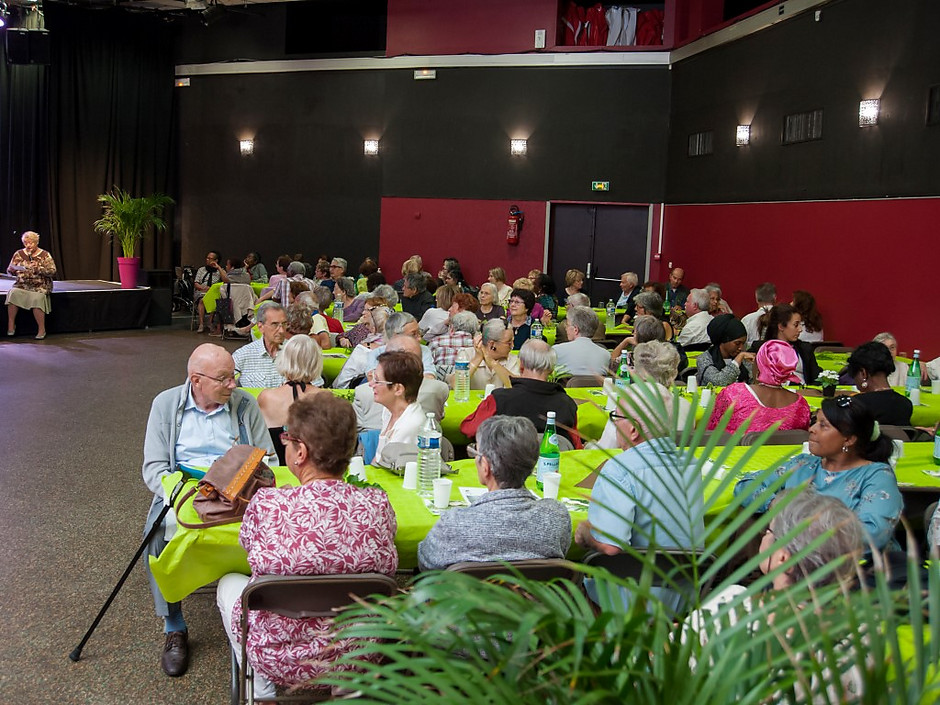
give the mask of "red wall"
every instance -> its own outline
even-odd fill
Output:
[[[938,292],[935,268],[940,241],[937,225],[940,221],[940,198],[815,202],[758,203],[717,205],[675,205],[666,207],[662,263],[685,267],[687,286],[700,286],[713,280],[722,284],[724,295],[738,316],[755,309],[753,291],[763,280],[776,283],[779,301],[789,301],[794,288],[813,292],[823,316],[825,336],[853,346],[886,329],[898,336],[899,350],[910,352],[918,346],[929,360],[940,355],[940,315],[936,307]]]
[[[506,271],[509,285],[516,278],[526,275],[531,268],[542,268],[544,250],[546,203],[542,201],[382,198],[379,253],[380,265],[390,283],[400,277],[401,264],[414,253],[422,256],[426,270],[437,275],[444,257],[458,257],[466,281],[476,286],[485,281],[490,268],[501,265]],[[525,213],[525,222],[517,247],[505,243],[509,208],[514,203]]]
[[[467,53],[482,54],[514,53],[534,51],[535,29],[546,29],[546,48],[555,46],[558,5],[557,0],[515,0],[509,3],[498,0],[388,0],[388,19],[386,52],[388,56],[409,55],[451,55]]]

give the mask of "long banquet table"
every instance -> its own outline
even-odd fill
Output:
[[[159,558],[150,558],[151,569],[164,596],[171,601],[178,600],[229,572],[249,573],[245,551],[238,544],[239,523],[205,529],[188,529],[180,527]],[[438,519],[415,492],[403,489],[401,477],[383,468],[367,467],[368,479],[386,491],[396,515],[398,527],[395,540],[399,553],[399,568],[410,569],[417,565],[417,546]],[[578,486],[613,453],[603,450],[582,450],[562,453],[560,467],[562,475],[560,495],[571,513],[573,531],[577,524],[587,518],[584,500],[589,497],[589,490]],[[906,500],[913,495],[932,501],[940,496],[940,479],[922,471],[938,469],[932,464],[932,443],[908,443],[896,469],[896,476]],[[741,447],[731,449],[726,465],[734,463],[748,452],[754,453],[742,470],[748,472],[777,466],[800,451],[799,446],[765,446],[761,448]],[[705,486],[706,516],[715,516],[729,504],[732,492],[731,482],[719,493],[723,471],[718,471],[714,480]],[[460,487],[480,488],[473,459],[452,463],[457,473],[449,476],[454,480],[451,502],[461,501]],[[286,467],[274,468],[278,486],[294,485],[298,482]],[[181,517],[187,522],[199,522],[189,500],[181,509]],[[179,472],[164,477],[163,484],[168,496],[181,476]],[[582,553],[574,543],[568,557],[577,559]],[[534,491],[534,477],[530,475],[526,486]],[[716,448],[712,458],[717,460],[723,448]]]

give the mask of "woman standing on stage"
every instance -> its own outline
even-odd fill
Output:
[[[18,308],[31,309],[36,320],[38,329],[35,339],[40,340],[46,338],[45,315],[51,311],[50,298],[53,287],[53,276],[56,272],[56,267],[50,252],[38,248],[39,234],[28,230],[21,237],[23,248],[15,253],[7,269],[7,273],[16,277],[16,282],[7,294],[6,301],[8,316],[8,336],[15,335],[15,320]]]

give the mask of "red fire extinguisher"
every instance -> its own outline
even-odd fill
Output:
[[[509,210],[508,227],[506,236],[507,244],[515,246],[519,244],[519,235],[524,223],[524,214],[516,205],[512,205]]]

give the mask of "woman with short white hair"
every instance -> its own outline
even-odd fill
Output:
[[[481,321],[486,321],[505,317],[505,308],[498,303],[498,291],[496,286],[490,282],[486,282],[481,285],[478,296],[480,306],[476,314]]]
[[[8,336],[15,336],[15,320],[18,309],[31,310],[36,321],[38,330],[35,339],[40,340],[46,338],[45,317],[51,310],[51,294],[53,287],[53,276],[56,272],[56,266],[50,253],[39,248],[39,234],[28,230],[20,237],[24,248],[15,252],[7,268],[7,273],[16,277],[16,281],[6,296],[6,302],[8,314]]]
[[[309,335],[295,335],[285,343],[275,362],[276,369],[287,381],[279,387],[264,389],[258,397],[258,403],[267,426],[280,462],[284,464],[284,446],[279,437],[287,420],[289,406],[298,399],[316,395],[325,390],[312,384],[321,378],[323,364],[320,346]]]
[[[873,342],[879,342],[883,344],[888,348],[895,366],[894,371],[887,376],[888,386],[895,387],[905,386],[908,372],[908,364],[897,359],[898,348],[897,339],[892,333],[886,331],[878,334],[873,338]]]

